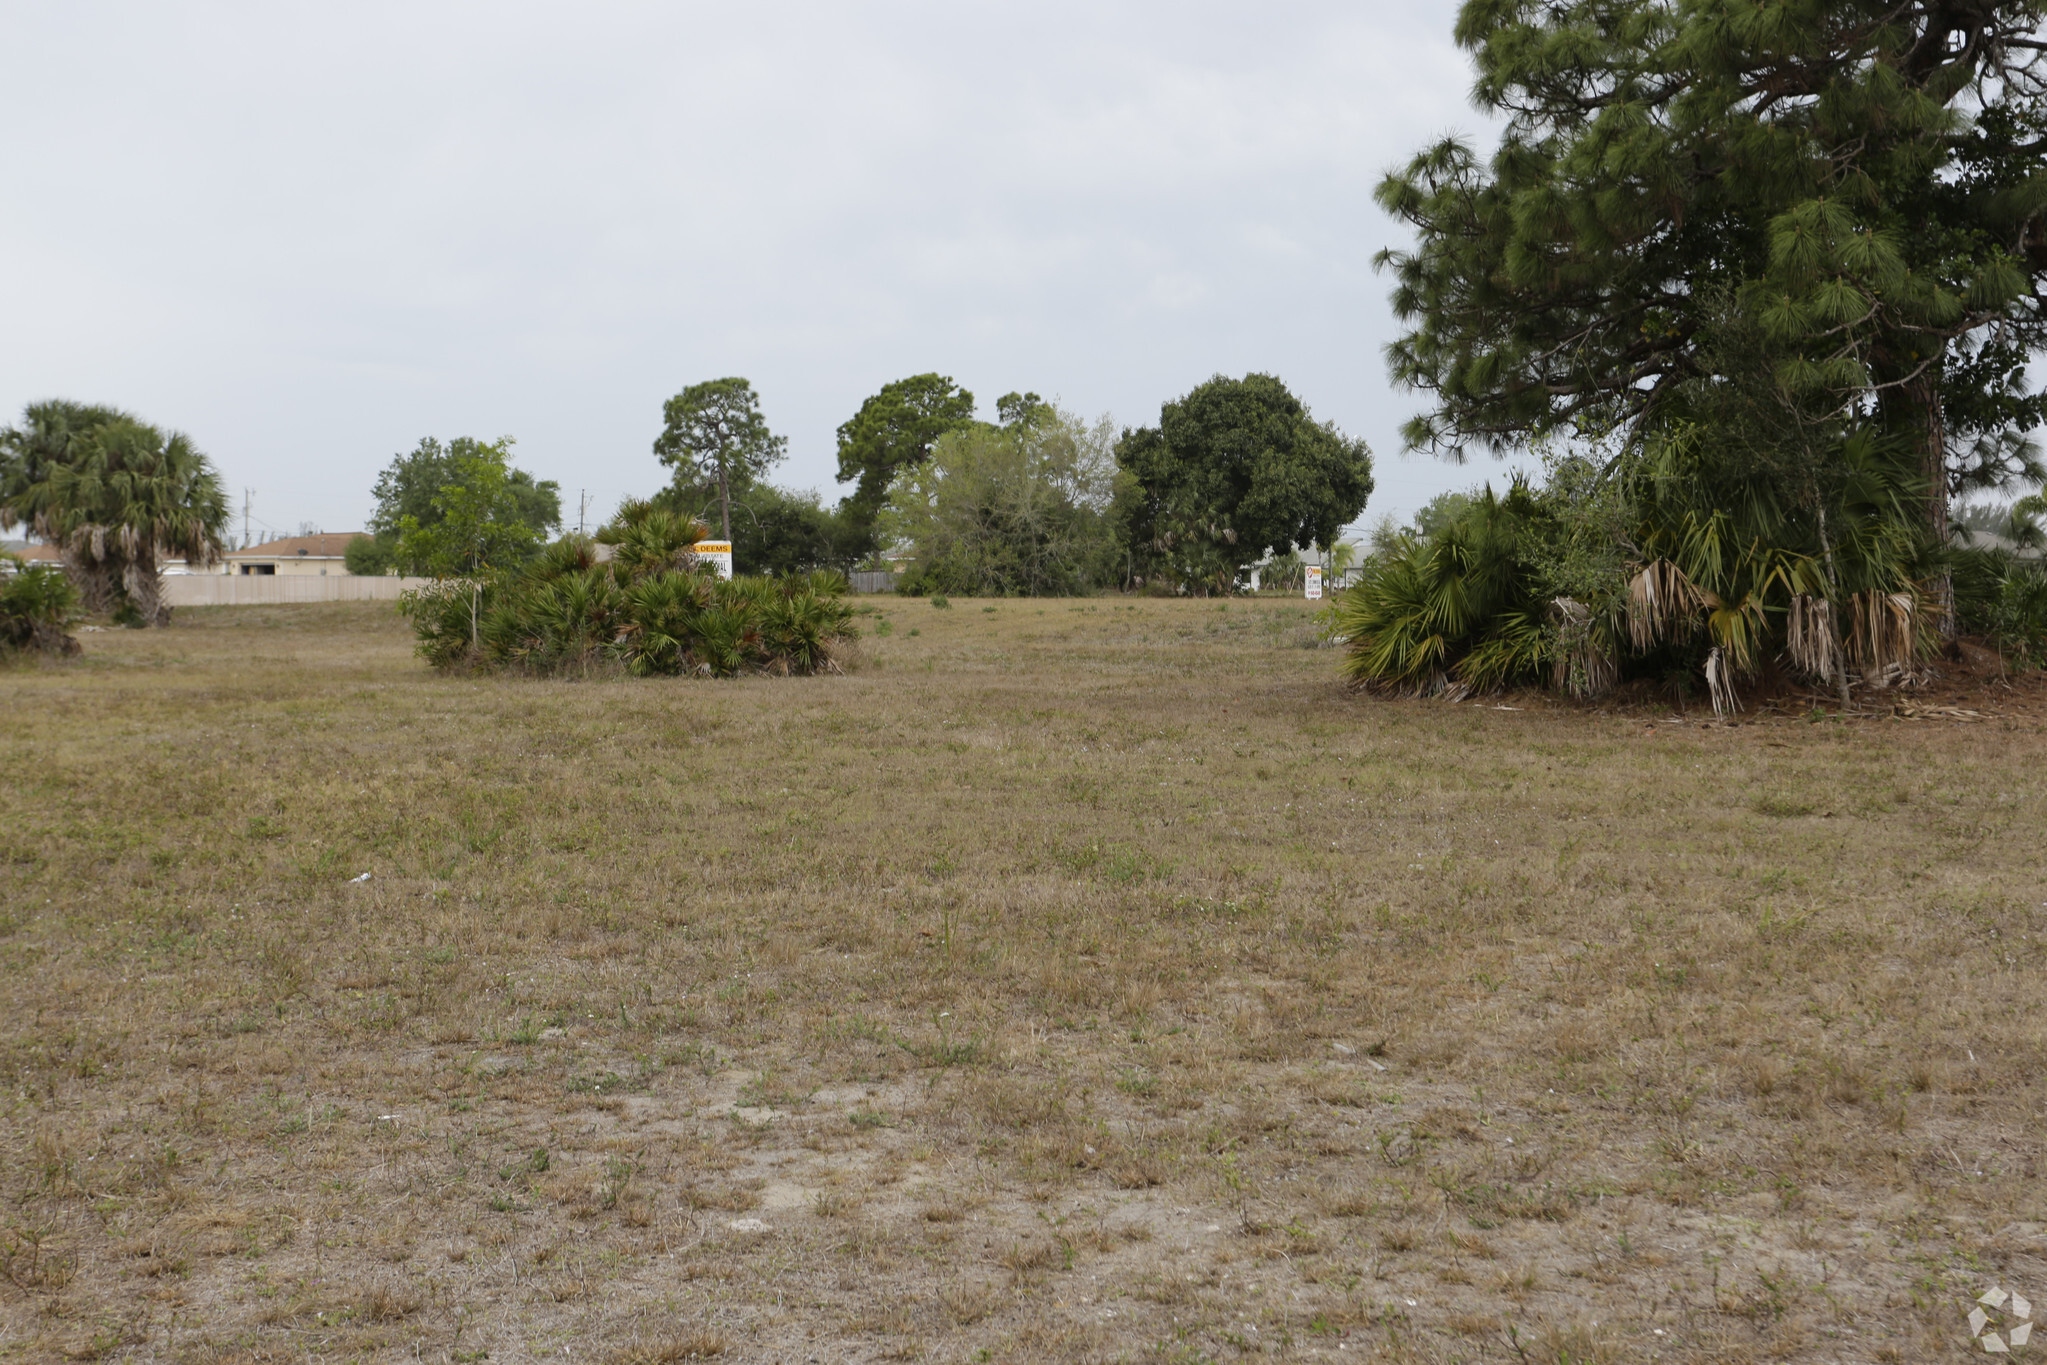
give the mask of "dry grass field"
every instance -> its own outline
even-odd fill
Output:
[[[1449,706],[1346,695],[1301,603],[887,601],[849,677],[724,683],[433,677],[389,608],[370,604],[182,613],[170,631],[90,634],[82,661],[0,671],[0,1361],[1236,1361],[1247,1357],[1518,1362],[1962,1359],[1969,1299],[2000,1283],[2047,1304],[2042,722],[1748,719],[1489,702]]]

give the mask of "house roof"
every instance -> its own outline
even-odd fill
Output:
[[[16,556],[28,564],[61,564],[62,557],[58,547],[48,544],[34,544],[10,542],[4,545],[5,552]]]
[[[229,559],[259,558],[268,559],[301,557],[342,559],[349,543],[367,533],[353,532],[284,537],[227,553]]]

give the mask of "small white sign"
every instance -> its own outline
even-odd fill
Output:
[[[1311,565],[1305,567],[1305,595],[1307,599],[1316,600],[1323,597],[1323,570],[1321,566]]]
[[[709,561],[717,567],[719,578],[729,581],[734,575],[734,563],[732,545],[729,541],[706,540],[697,542],[692,547],[693,551],[699,561]]]

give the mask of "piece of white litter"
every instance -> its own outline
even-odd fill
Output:
[[[2034,1324],[2029,1321],[2018,1324],[2009,1331],[2010,1344],[2014,1346],[2022,1346],[2028,1343]]]
[[[1221,1228],[1220,1225],[1212,1225],[1207,1225],[1206,1231],[1211,1232],[1220,1232]]]
[[[1389,1069],[1386,1066],[1374,1060],[1368,1059],[1369,1063],[1374,1069],[1383,1072]]]
[[[1967,1320],[1971,1330],[1971,1337],[1980,1335],[1989,1319],[1979,1306],[1971,1310]]]
[[[1994,1287],[1979,1296],[1978,1302],[1995,1309],[2001,1306],[2007,1298],[2007,1292],[2001,1287]]]
[[[1341,1042],[1332,1042],[1331,1047],[1339,1053],[1346,1056],[1354,1054],[1355,1049]]]
[[[726,1225],[730,1230],[746,1233],[759,1233],[771,1231],[771,1227],[761,1219],[749,1217],[729,1221]]]
[[[2016,1318],[2025,1319],[2031,1317],[2031,1305],[2021,1294],[2014,1292],[2011,1296],[2009,1304],[2009,1312]]]
[[[357,884],[365,882],[371,879],[371,873],[366,871],[358,876],[350,879],[349,880],[351,884]]]

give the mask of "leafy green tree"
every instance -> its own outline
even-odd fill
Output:
[[[792,490],[763,481],[735,481],[731,488],[734,559],[753,573],[777,577],[827,568],[844,570],[867,552],[872,530],[852,525],[842,507],[825,507],[816,492]],[[678,489],[673,483],[648,499],[650,506],[688,518],[699,518],[708,512],[710,500],[703,489]]]
[[[1944,545],[1952,494],[2041,472],[2016,436],[2047,415],[2025,372],[2047,335],[2040,285],[2047,280],[2047,97],[2038,32],[2047,0],[1466,0],[1455,34],[1477,63],[1476,101],[1507,119],[1500,146],[1487,163],[1454,138],[1431,146],[1378,188],[1381,204],[1414,226],[1415,249],[1381,253],[1395,275],[1394,308],[1410,329],[1388,349],[1395,379],[1435,395],[1436,409],[1408,425],[1408,444],[1459,455],[1471,445],[1502,449],[1548,432],[1604,432],[1694,421],[1737,331],[1762,339],[1779,394],[1775,441],[1792,451],[1793,483],[1818,460],[1840,458],[1842,432],[1812,430],[1813,412],[1869,427],[1917,454],[1929,540]]]
[[[33,535],[58,547],[88,609],[141,625],[166,624],[170,613],[160,600],[163,561],[178,557],[200,567],[216,562],[223,548],[228,515],[225,493],[210,462],[183,433],[165,432],[119,410],[60,401],[29,404],[21,426],[0,431],[0,527],[24,523]]]
[[[1124,431],[1115,456],[1129,477],[1117,508],[1126,541],[1145,572],[1160,575],[1193,592],[1231,591],[1249,565],[1269,554],[1285,555],[1299,546],[1334,544],[1341,529],[1360,515],[1374,486],[1366,444],[1312,419],[1306,407],[1274,376],[1253,373],[1237,380],[1219,375],[1163,407],[1159,427]]]
[[[524,500],[508,463],[509,438],[490,445],[479,445],[454,459],[450,482],[442,486],[430,504],[431,521],[407,513],[398,524],[397,556],[404,562],[421,565],[434,579],[463,579],[469,586],[472,645],[475,641],[483,589],[494,576],[517,567],[541,549],[543,533],[528,521]]]
[[[376,505],[369,522],[370,538],[352,541],[345,553],[348,573],[371,576],[392,572],[427,574],[427,565],[398,555],[399,528],[407,516],[423,526],[432,526],[440,516],[435,506],[444,489],[458,482],[464,461],[478,457],[489,459],[511,448],[510,437],[492,445],[464,436],[445,443],[427,436],[409,453],[395,456],[372,488]],[[507,493],[517,508],[517,518],[542,536],[561,527],[559,483],[536,480],[531,473],[506,465]]]
[[[848,565],[858,554],[849,541],[848,527],[838,510],[825,507],[816,492],[798,492],[760,482],[735,497],[736,516],[733,536],[734,558],[747,566],[750,573],[781,577]]]
[[[356,576],[381,576],[398,571],[395,531],[387,542],[374,535],[363,535],[353,538],[345,548],[344,561],[346,572]]]
[[[980,423],[941,435],[928,459],[901,469],[891,487],[877,528],[890,542],[910,549],[915,563],[902,586],[908,592],[984,595],[1081,594],[1114,580],[1120,566],[1112,509],[1120,480],[1114,457],[1114,430],[1106,417],[1093,425],[1039,403],[1003,428]]]
[[[838,482],[856,482],[855,490],[844,499],[843,512],[849,526],[869,542],[860,546],[860,554],[871,548],[872,531],[893,480],[902,469],[925,462],[939,438],[972,422],[975,409],[974,396],[948,377],[929,372],[889,383],[863,403],[858,412],[838,429]]]
[[[1034,392],[1024,393],[1010,392],[997,400],[998,424],[1004,429],[1020,434],[1027,434],[1041,426],[1056,422],[1061,418],[1055,405],[1047,402]]]
[[[664,404],[664,429],[652,448],[663,464],[674,470],[674,486],[682,496],[699,489],[716,490],[723,538],[732,539],[731,496],[733,487],[755,484],[786,452],[787,440],[771,432],[759,408],[758,396],[747,379],[730,377],[689,386]]]

